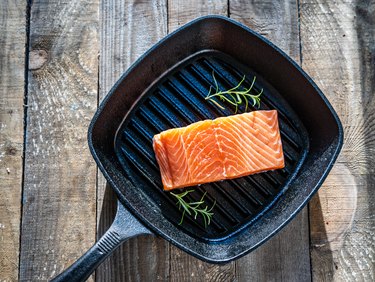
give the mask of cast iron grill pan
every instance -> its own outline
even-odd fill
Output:
[[[231,57],[217,51],[207,50],[194,55],[176,66],[161,78],[149,89],[145,93],[125,119],[117,134],[115,145],[116,154],[126,175],[135,187],[139,187],[151,200],[160,207],[161,211],[166,218],[185,232],[199,240],[209,242],[222,240],[232,236],[256,220],[280,197],[287,188],[289,183],[297,173],[306,155],[308,148],[308,141],[307,134],[299,119],[289,107],[280,94],[260,76]],[[256,81],[253,89],[258,92],[263,88],[260,110],[276,109],[278,113],[280,130],[286,165],[284,169],[266,172],[236,179],[204,184],[189,188],[196,191],[185,197],[190,201],[199,200],[206,192],[205,201],[210,208],[215,202],[214,213],[211,224],[206,227],[200,217],[196,220],[186,214],[183,224],[179,225],[182,211],[178,210],[175,198],[168,192],[163,191],[160,173],[152,146],[152,139],[154,135],[168,129],[185,126],[198,121],[236,114],[235,108],[223,103],[225,111],[205,99],[210,87],[214,85],[213,72],[221,89],[227,89],[235,87],[245,74],[246,79],[242,86],[249,88],[255,74]],[[240,107],[237,113],[244,112],[244,107]],[[259,108],[250,107],[250,112]],[[174,192],[182,192],[182,188]]]
[[[222,16],[207,16],[195,20],[167,36],[142,56],[128,71],[124,73],[102,102],[91,122],[88,133],[88,145],[98,166],[119,199],[117,212],[113,224],[94,246],[64,272],[56,277],[54,281],[85,281],[93,271],[116,247],[129,238],[143,234],[157,234],[186,252],[204,261],[215,263],[224,263],[238,258],[255,249],[275,234],[293,218],[316,192],[328,174],[342,147],[343,141],[343,129],[337,114],[319,89],[308,75],[282,51],[267,40],[241,24]],[[206,184],[196,187],[191,199],[197,200],[207,191],[206,202],[210,207],[216,199],[213,222],[206,229],[200,218],[196,221],[186,216],[183,225],[178,225],[181,214],[169,193],[163,191],[159,171],[152,148],[152,137],[161,131],[171,128],[184,126],[197,121],[235,114],[234,109],[227,106],[224,111],[204,99],[213,83],[212,74],[213,70],[222,90],[233,87],[246,75],[245,87],[249,87],[252,77],[257,75],[255,90],[263,89],[261,109],[277,109],[286,165],[282,170],[272,171],[232,180]]]

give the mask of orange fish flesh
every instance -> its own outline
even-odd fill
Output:
[[[200,121],[181,128],[175,128],[164,131],[154,136],[153,141],[153,147],[160,170],[164,190],[168,190],[217,181],[245,176],[256,173],[283,168],[285,163],[279,129],[277,111],[273,110],[265,111],[261,110],[209,120]]]

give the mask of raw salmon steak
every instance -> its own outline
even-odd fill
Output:
[[[257,111],[218,118],[214,120],[207,120],[196,122],[185,127],[166,130],[154,136],[153,141],[153,146],[160,169],[164,190],[167,190],[244,176],[269,170],[284,168],[284,159],[276,109],[268,111]]]

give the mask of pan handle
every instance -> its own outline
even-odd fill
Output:
[[[72,282],[85,281],[104,260],[107,257],[123,242],[132,237],[143,234],[154,234],[143,226],[119,201],[118,203],[116,216],[112,224],[105,234],[97,241],[95,245],[88,250],[84,255],[63,272],[51,280],[54,282]]]

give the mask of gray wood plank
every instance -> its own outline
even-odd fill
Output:
[[[253,252],[237,261],[236,266],[236,272],[238,281],[307,281],[311,280],[310,273],[309,240],[309,235],[307,211],[306,208],[277,235]],[[298,18],[298,6],[296,1],[252,1],[230,0],[230,15],[233,19],[238,20],[269,39],[293,58],[296,62],[300,62]]]
[[[167,1],[161,0],[145,1],[126,1],[112,0],[101,2],[101,18],[100,78],[100,100],[103,98],[124,71],[141,55],[155,43],[167,34]],[[96,281],[165,281],[169,274],[169,244],[162,239],[149,236],[134,238],[125,243],[96,270]],[[112,190],[106,183],[104,177],[99,173],[98,192],[98,238],[108,228],[113,219],[116,205],[116,200]]]
[[[243,23],[262,35],[269,39],[297,62],[300,63],[299,37],[298,22],[298,6],[296,1],[289,0],[287,1],[262,1],[230,0],[230,17]]]
[[[225,265],[215,265],[206,263],[199,260],[171,245],[170,250],[171,261],[170,262],[170,281],[233,281],[235,276],[235,265],[233,262]],[[190,21],[200,16],[214,14],[227,15],[228,5],[227,0],[213,1],[203,1],[199,0],[193,1],[188,1],[170,0],[168,3],[168,24],[170,32]]]
[[[277,235],[261,246],[253,252],[240,259],[236,263],[236,272],[238,281],[310,281],[310,265],[308,237],[309,232],[307,218],[307,210],[306,208]]]
[[[23,202],[20,274],[20,281],[47,281],[70,265],[95,242],[96,226],[96,166],[88,149],[86,137],[88,125],[96,108],[97,100],[98,55],[99,49],[98,22],[98,1],[60,1],[56,0],[44,1],[32,1],[31,11],[28,86],[28,101]]]
[[[16,281],[18,277],[19,255],[19,245],[21,210],[22,176],[23,172],[22,160],[23,151],[24,93],[25,74],[24,76],[25,60],[26,28],[27,21],[26,18],[27,5],[22,1],[0,1],[0,28],[2,32],[0,39],[0,147],[0,264],[0,281]]]
[[[187,254],[178,248],[171,245],[171,260],[170,277],[169,281],[199,281],[203,282],[208,281],[235,281],[235,265],[233,262],[222,265],[209,264],[197,259],[192,256]]]
[[[182,0],[168,0],[168,22],[169,32],[171,32],[190,21],[198,17],[213,14],[215,14],[227,16],[228,8],[228,0],[192,0],[188,1]]]
[[[374,155],[375,141],[373,130],[375,123],[374,115],[375,109],[375,79],[375,1],[321,1],[301,1],[301,34],[303,57],[302,66],[312,77],[328,98],[340,116],[344,129],[344,146],[335,166],[310,206],[311,244],[311,258],[314,281],[374,281],[375,265],[375,217],[374,170],[375,162]]]
[[[162,239],[149,236],[143,236],[131,239],[118,248],[96,271],[96,281],[165,281],[169,273],[169,244]],[[100,237],[108,228],[112,222],[116,211],[116,203],[114,191],[107,184],[102,201],[102,210],[99,216],[98,237]]]

